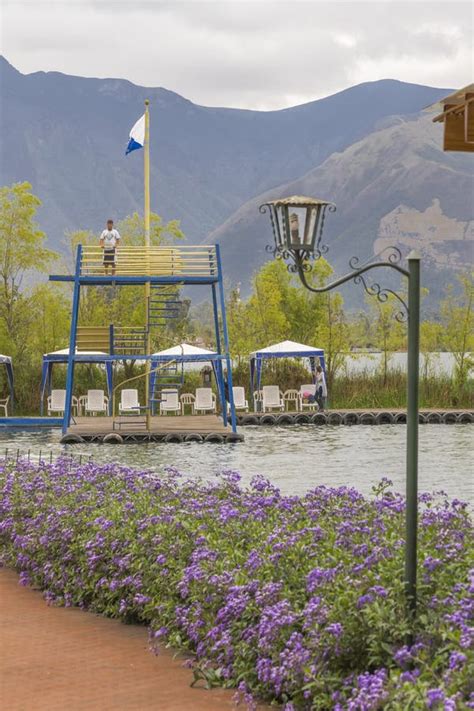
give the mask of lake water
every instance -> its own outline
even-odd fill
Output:
[[[224,470],[238,470],[243,476],[243,482],[247,481],[255,474],[265,475],[286,494],[300,494],[320,484],[333,486],[350,485],[365,493],[370,493],[372,486],[384,476],[392,480],[396,489],[403,492],[405,479],[405,447],[406,427],[401,425],[357,426],[327,426],[302,425],[285,427],[246,427],[241,429],[245,436],[245,442],[225,445],[190,443],[176,444],[162,443],[114,445],[90,444],[66,446],[60,444],[60,430],[40,432],[0,432],[0,457],[6,448],[24,451],[30,449],[37,458],[40,448],[44,456],[52,451],[54,456],[66,451],[91,457],[97,462],[114,461],[139,468],[162,472],[166,466],[174,466],[190,477],[208,478]],[[419,491],[445,490],[450,496],[474,503],[474,471],[472,463],[474,429],[472,425],[421,425],[420,430]]]

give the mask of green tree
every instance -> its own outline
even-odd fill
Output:
[[[24,182],[0,188],[0,318],[4,339],[15,358],[21,358],[25,351],[27,331],[32,322],[33,318],[28,300],[21,290],[26,274],[33,272],[45,272],[50,264],[58,255],[44,247],[45,235],[38,227],[35,221],[36,211],[42,202],[31,191],[31,184]]]
[[[472,353],[474,352],[474,288],[472,279],[467,275],[463,275],[458,278],[462,289],[459,295],[455,294],[452,285],[448,286],[446,298],[441,303],[441,315],[444,331],[442,339],[445,349],[453,354],[456,363],[455,378],[458,387],[462,389],[466,387],[469,375],[474,365]]]
[[[441,323],[429,320],[425,320],[420,323],[420,350],[423,355],[422,368],[422,376],[424,381],[427,382],[429,377],[433,374],[433,369],[435,354],[440,351],[442,345],[443,333],[443,327]]]
[[[346,318],[343,306],[344,303],[342,295],[336,292],[328,292],[322,295],[322,317],[318,323],[316,332],[318,341],[318,346],[324,349],[325,353],[328,387],[331,388],[337,375],[340,371],[344,364],[345,356],[349,350],[350,346],[350,330]]]
[[[401,350],[405,347],[406,339],[406,326],[398,321],[396,317],[400,312],[400,304],[394,296],[389,295],[386,301],[381,302],[377,299],[372,297],[368,297],[368,302],[370,305],[373,317],[372,324],[372,339],[376,346],[382,353],[382,360],[381,367],[383,379],[383,386],[387,384],[388,379],[389,363],[394,352]]]
[[[289,321],[283,307],[284,300],[291,281],[290,277],[283,262],[279,261],[272,261],[266,263],[254,277],[253,282],[253,292],[247,303],[247,316],[251,335],[250,351],[288,338],[290,327]]]

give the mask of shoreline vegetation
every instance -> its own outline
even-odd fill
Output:
[[[384,479],[369,498],[350,488],[319,487],[302,496],[283,496],[270,482],[259,475],[244,489],[236,472],[225,472],[213,482],[186,480],[175,469],[160,477],[112,464],[79,466],[63,458],[51,465],[31,465],[26,462],[0,463],[0,535],[2,563],[19,571],[22,583],[41,589],[50,604],[76,606],[127,622],[141,622],[149,627],[151,648],[159,641],[192,654],[195,680],[235,689],[249,709],[259,700],[280,702],[286,711],[443,709],[474,708],[473,603],[473,524],[466,504],[441,494],[420,496],[419,574],[419,605],[413,646],[404,644],[409,627],[405,609],[403,570],[405,500]]]
[[[406,351],[406,325],[396,321],[398,300],[391,296],[383,303],[368,297],[365,309],[358,312],[346,308],[341,293],[310,294],[280,261],[270,260],[253,275],[251,292],[243,298],[238,287],[227,287],[227,312],[232,360],[236,364],[234,382],[249,389],[248,355],[255,350],[287,339],[323,348],[325,353],[330,404],[336,407],[404,407],[406,376],[391,369],[393,353]],[[45,248],[46,236],[36,224],[36,214],[42,202],[33,194],[31,184],[25,182],[0,187],[0,352],[12,357],[15,371],[17,414],[31,415],[39,412],[42,354],[66,347],[69,342],[71,287],[42,281],[49,272],[71,272],[76,244],[98,244],[98,235],[85,229],[66,234],[64,255]],[[449,285],[436,313],[427,314],[422,308],[421,351],[426,356],[421,375],[421,406],[437,408],[470,408],[473,402],[474,288],[467,269],[459,275],[458,283]],[[144,326],[143,291],[138,287],[119,289],[89,287],[81,294],[80,323],[89,326]],[[152,333],[152,349],[157,351],[185,341],[214,349],[212,304],[206,302],[193,305],[186,292],[181,299],[181,314],[164,328]],[[284,391],[308,381],[308,372],[293,362],[264,368],[264,383],[279,384]],[[377,372],[346,376],[344,369],[344,356],[354,350],[375,350],[382,354]],[[178,244],[184,236],[176,219],[164,223],[159,215],[151,214],[151,244]],[[116,222],[125,245],[143,244],[144,223],[137,212]],[[85,365],[76,369],[77,392],[105,386],[105,376],[97,366]],[[322,258],[315,263],[309,278],[318,287],[331,279],[333,268]],[[436,352],[451,352],[455,363],[452,377],[436,375]],[[125,360],[121,365],[122,381],[140,373],[140,367]],[[64,368],[58,368],[53,386],[64,387]],[[197,374],[188,374],[185,388],[200,385]],[[6,395],[7,386],[4,374],[0,371],[0,397]]]

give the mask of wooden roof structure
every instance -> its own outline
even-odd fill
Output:
[[[433,122],[440,122],[444,123],[444,136],[443,149],[446,151],[453,151],[474,152],[474,84],[470,84],[444,98],[434,106],[442,108],[442,112],[433,118]]]

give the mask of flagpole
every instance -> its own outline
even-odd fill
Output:
[[[149,139],[149,100],[145,99],[145,123],[144,146],[144,218],[146,258],[148,276],[149,274],[149,258],[150,236],[150,162]],[[146,355],[151,355],[151,338],[149,318],[150,312],[149,307],[149,303],[151,291],[150,282],[145,282],[145,307],[146,329]],[[146,395],[146,428],[150,431],[151,419],[150,386],[150,373],[151,363],[147,358],[145,367],[146,371],[145,387]]]

